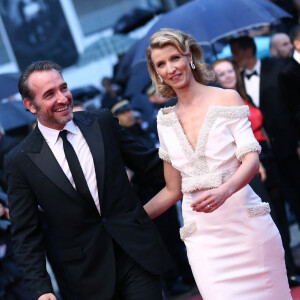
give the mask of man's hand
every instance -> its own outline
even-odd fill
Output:
[[[44,294],[39,297],[38,300],[57,300],[57,299],[54,294],[50,293],[46,293],[48,294]]]
[[[259,169],[258,173],[262,182],[265,182],[267,178],[266,170],[265,169],[262,163],[260,161],[259,163]]]
[[[300,146],[298,147],[297,148],[297,153],[300,160]]]

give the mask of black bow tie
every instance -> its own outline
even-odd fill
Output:
[[[257,71],[253,71],[252,73],[246,74],[244,75],[248,78],[246,79],[250,79],[253,75],[259,76],[258,75]]]

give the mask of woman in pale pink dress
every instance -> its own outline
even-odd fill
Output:
[[[160,140],[160,156],[164,161],[166,187],[144,206],[151,219],[157,217],[180,199],[183,198],[182,211],[185,226],[181,230],[181,237],[186,246],[189,260],[197,285],[204,300],[292,300],[287,280],[284,256],[280,235],[269,214],[270,210],[268,203],[262,203],[260,198],[254,193],[248,183],[257,172],[259,167],[258,155],[260,147],[253,134],[248,120],[249,109],[243,102],[237,92],[204,85],[214,76],[202,62],[202,50],[191,36],[180,31],[169,29],[162,29],[151,37],[147,53],[148,69],[158,92],[166,98],[177,96],[178,102],[176,106],[160,110],[157,121]]]

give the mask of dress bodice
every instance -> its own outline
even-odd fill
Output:
[[[221,185],[227,178],[233,174],[238,167],[243,156],[248,153],[253,151],[260,152],[260,146],[254,136],[248,119],[249,113],[249,109],[247,105],[239,106],[219,106],[211,105],[208,110],[199,133],[195,150],[191,146],[176,114],[174,107],[165,108],[160,110],[157,119],[160,144],[159,154],[161,158],[171,163],[177,169],[181,172],[182,180],[182,189],[183,193],[188,193],[197,190],[217,187]]]

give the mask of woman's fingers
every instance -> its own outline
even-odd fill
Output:
[[[192,211],[203,212],[211,212],[216,207],[216,203],[211,200],[207,200],[205,201],[204,201],[197,205],[192,208],[194,210]]]
[[[206,193],[203,193],[198,199],[194,201],[191,205],[192,208],[198,207],[200,204],[202,208],[202,204],[205,205],[205,202],[206,200],[207,202],[210,195]],[[206,203],[207,205],[208,203],[208,202]]]

